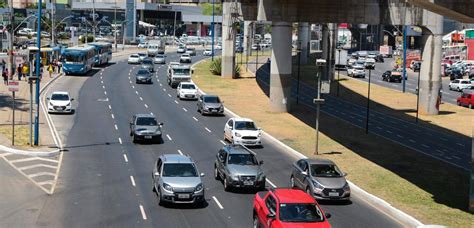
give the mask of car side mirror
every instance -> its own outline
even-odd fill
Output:
[[[260,161],[259,162],[260,165],[264,164],[264,161],[262,160]]]
[[[257,130],[261,130],[260,126],[259,128],[258,126]]]
[[[302,171],[301,174],[305,176],[309,175],[308,174],[306,171]]]
[[[50,100],[49,96],[48,98],[45,99]]]
[[[200,176],[203,177],[206,175],[204,173],[200,173]]]
[[[154,176],[159,176],[161,174],[158,172],[154,172]]]
[[[327,219],[331,218],[332,215],[329,213],[325,213],[325,216]]]
[[[74,101],[74,98],[71,98],[71,101]]]
[[[194,74],[194,70],[191,70],[191,73]]]
[[[233,130],[233,127],[231,126],[228,128],[231,130]]]
[[[161,126],[165,125],[163,123],[159,123],[160,127]]]
[[[276,214],[271,213],[267,214],[266,218],[267,217],[269,219],[275,219],[276,216],[274,215]]]

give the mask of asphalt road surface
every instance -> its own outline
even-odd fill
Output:
[[[252,227],[252,207],[254,192],[224,192],[222,183],[213,179],[213,163],[217,152],[223,145],[223,126],[228,117],[202,117],[196,112],[196,101],[181,101],[176,99],[176,91],[166,84],[166,65],[156,66],[157,72],[153,85],[136,85],[133,77],[139,66],[128,65],[125,61],[120,61],[88,77],[78,94],[75,114],[68,117],[74,124],[68,135],[62,166],[55,194],[47,197],[34,224],[61,227],[67,226],[94,227],[100,226],[123,227]],[[189,154],[195,161],[200,172],[207,174],[203,179],[205,186],[207,205],[203,208],[196,208],[192,206],[176,206],[164,207],[158,206],[156,195],[152,192],[151,175],[154,163],[161,153],[180,153]],[[353,194],[351,204],[321,204],[324,210],[332,214],[330,222],[334,227],[402,227],[403,225],[358,196]],[[265,161],[263,168],[269,181],[266,186],[288,187],[290,168],[296,157],[283,148],[272,144],[265,136],[263,140],[264,148],[254,149],[258,158]],[[129,120],[134,113],[153,113],[164,126],[164,144],[133,144],[129,135],[128,125]],[[53,90],[68,90],[71,85],[62,83]],[[175,61],[179,56],[171,52],[168,56],[168,61]],[[193,57],[193,63],[204,57]]]
[[[470,170],[471,144],[471,138],[458,134],[450,134],[424,127],[415,123],[409,122],[377,111],[369,110],[369,132],[380,136],[422,153],[466,170]],[[327,114],[354,125],[365,129],[366,123],[367,110],[365,106],[360,106],[343,100],[334,96],[329,95],[325,97],[325,104],[321,106],[321,111]],[[299,101],[303,104],[315,110],[317,106],[313,103],[313,99],[317,96],[317,89],[305,83],[300,82]],[[261,67],[258,71],[257,79],[261,84],[268,95],[270,75],[268,64]],[[296,99],[296,92],[297,82],[295,78],[292,83],[292,99]],[[380,80],[378,83],[386,83]]]

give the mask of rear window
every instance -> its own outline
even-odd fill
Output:
[[[140,56],[136,55],[131,55],[130,57],[134,58],[138,58]]]

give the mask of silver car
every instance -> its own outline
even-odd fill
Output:
[[[188,156],[176,154],[165,154],[160,156],[156,162],[152,175],[153,191],[157,193],[159,204],[162,205],[165,203],[194,203],[204,205],[205,203],[204,186],[201,179],[204,175],[203,173],[199,174],[194,161]]]
[[[157,141],[158,143],[162,143],[162,129],[163,123],[158,123],[155,116],[148,114],[137,114],[133,115],[130,121],[130,135],[134,144],[139,141]]]
[[[310,195],[319,200],[350,200],[350,188],[348,183],[345,178],[346,174],[341,171],[336,165],[335,163],[327,159],[301,159],[294,163],[290,179],[290,187],[299,188],[306,191]]]
[[[154,68],[154,63],[152,59],[151,58],[148,58],[144,59],[141,63],[141,67],[144,69],[146,69],[150,71],[150,72],[154,72],[155,71]]]
[[[166,57],[165,55],[157,54],[154,58],[154,63],[159,64],[166,64]]]
[[[223,103],[219,98],[218,96],[214,95],[203,95],[198,98],[197,107],[197,111],[203,115],[208,114],[219,115],[223,115],[224,113],[224,108]]]
[[[261,190],[265,190],[266,177],[261,168],[263,161],[258,161],[254,153],[242,145],[226,145],[217,153],[214,168],[214,176],[216,180],[222,180],[223,182],[225,191],[229,191],[232,187],[247,188],[251,188]]]
[[[136,74],[136,83],[146,83],[151,84],[153,83],[152,78],[152,76],[149,70],[147,69],[142,68],[138,70]]]

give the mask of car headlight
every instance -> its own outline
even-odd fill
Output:
[[[230,178],[234,181],[238,181],[239,180],[239,176],[237,175],[230,175]]]
[[[69,101],[66,105],[66,106],[70,106],[71,104]]]
[[[224,106],[222,104],[220,107],[220,110],[223,110],[224,108]]]
[[[155,134],[161,135],[161,130],[157,130],[156,129]]]
[[[173,192],[173,188],[169,185],[165,183],[163,183],[163,188],[168,191],[171,192]]]
[[[54,106],[52,102],[49,102],[50,107],[51,106]]]
[[[262,133],[260,130],[257,137],[261,137]]]
[[[235,133],[236,138],[237,137],[241,137],[242,135],[236,132]]]
[[[198,192],[203,190],[203,186],[201,182],[200,184],[197,185],[195,189],[195,192]]]
[[[324,186],[320,184],[316,181],[313,181],[314,191],[315,192],[322,192],[322,191],[324,188]]]
[[[258,174],[257,179],[258,181],[262,181],[265,177],[266,176],[262,173],[264,172],[262,172]]]
[[[350,188],[348,183],[346,182],[347,183],[343,186],[343,190],[346,192],[350,192]]]

